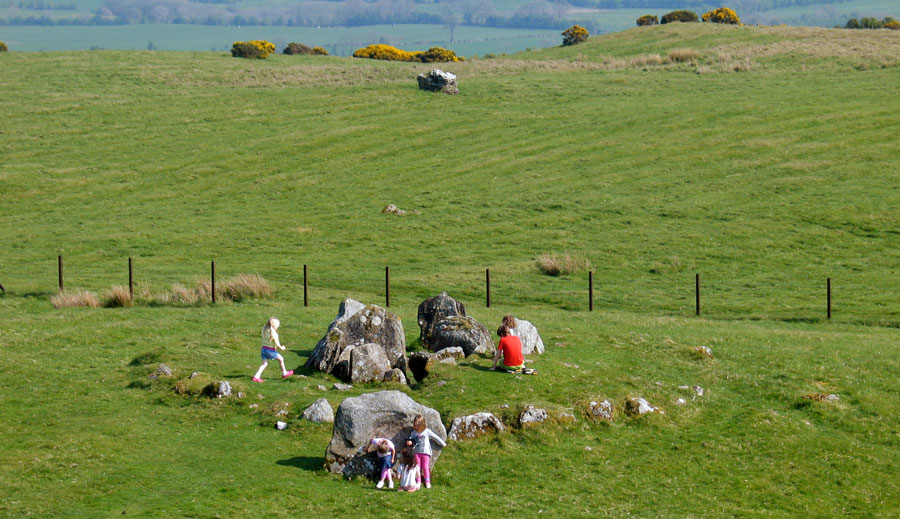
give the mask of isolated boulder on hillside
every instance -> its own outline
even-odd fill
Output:
[[[346,299],[341,303],[338,314],[329,327],[325,335],[317,344],[306,364],[307,368],[332,374],[346,381],[351,381],[353,376],[353,350],[364,345],[374,344],[382,351],[388,363],[387,369],[376,375],[383,375],[384,371],[394,368],[406,370],[406,348],[403,327],[399,317],[376,305],[366,305],[351,299]],[[357,353],[357,365],[366,363],[363,358]],[[381,367],[380,360],[376,359],[371,364]],[[371,348],[364,348],[364,353],[371,353]]]
[[[453,440],[457,441],[474,439],[487,434],[492,434],[503,432],[504,428],[502,422],[495,416],[492,413],[484,412],[474,414],[455,418],[451,425],[449,436]]]
[[[418,85],[420,89],[435,92],[442,92],[448,94],[459,94],[456,75],[439,69],[433,69],[427,74],[422,73],[417,76]]]
[[[398,450],[404,447],[411,430],[412,419],[418,414],[423,414],[428,427],[444,440],[447,435],[439,414],[436,410],[421,405],[400,391],[379,391],[345,399],[339,406],[335,418],[332,438],[325,454],[327,468],[334,473],[341,473],[346,477],[363,476],[371,478],[375,477],[376,456],[375,452],[367,454],[361,452],[373,437],[382,437],[390,439]],[[433,442],[432,466],[440,455],[441,447]]]

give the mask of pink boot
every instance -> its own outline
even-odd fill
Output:
[[[288,371],[282,375],[282,379],[287,378],[293,375],[294,373],[293,369]]]

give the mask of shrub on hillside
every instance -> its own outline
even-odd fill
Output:
[[[233,57],[238,57],[252,59],[265,59],[271,54],[275,52],[275,45],[265,40],[252,40],[254,41],[243,42],[239,41],[233,42],[233,46],[231,52]]]
[[[8,50],[7,44],[5,42],[1,41],[0,42],[0,52],[7,52]]]
[[[900,30],[900,21],[890,21],[892,22],[885,23],[883,27],[883,28],[893,30]]]
[[[640,17],[636,20],[636,26],[647,26],[659,24],[659,20],[657,15],[644,15]]]
[[[585,28],[578,25],[574,25],[561,33],[564,37],[563,42],[563,46],[575,45],[584,41],[589,37],[589,32]]]
[[[706,12],[702,17],[703,22],[726,24],[732,24],[736,25],[740,24],[739,18],[734,10],[726,7],[722,7]]]
[[[419,60],[424,63],[441,62],[458,62],[465,59],[456,56],[454,51],[438,47],[433,47],[418,55]]]
[[[884,28],[896,30],[900,29],[900,23],[892,17],[886,17],[882,20],[872,17],[864,17],[859,19],[853,18],[849,19],[844,27],[850,29],[879,29]]]
[[[437,47],[433,47],[426,51],[420,51],[410,52],[387,45],[383,44],[373,44],[364,48],[358,49],[353,53],[353,57],[394,61],[419,62],[427,63],[438,62],[454,62],[463,61],[464,58],[456,56],[454,51]]]
[[[303,54],[304,55],[328,55],[328,53],[323,47],[312,47],[312,48],[301,43],[296,43],[292,42],[285,47],[283,51],[284,54],[293,55]]]
[[[685,10],[676,10],[666,14],[661,18],[660,23],[664,24],[672,22],[697,22],[699,18],[697,14],[691,11]]]

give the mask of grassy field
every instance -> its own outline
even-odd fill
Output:
[[[429,95],[416,89],[414,76],[429,66],[348,59],[276,56],[266,61],[239,60],[217,53],[112,51],[2,54],[0,144],[0,284],[0,376],[2,515],[10,517],[288,517],[300,513],[373,516],[684,517],[890,516],[897,513],[898,353],[896,168],[899,97],[888,95],[898,75],[900,38],[887,32],[691,25],[646,28],[594,38],[584,44],[446,66],[460,76],[460,96]],[[533,363],[542,374],[522,379],[486,371],[488,359],[472,358],[407,390],[413,398],[440,411],[445,421],[475,410],[495,411],[508,421],[526,403],[574,413],[579,420],[448,447],[439,461],[432,492],[410,496],[377,492],[367,482],[345,482],[320,469],[331,430],[295,418],[335,380],[321,374],[251,386],[260,326],[270,314],[281,317],[289,365],[301,366],[345,297],[381,303],[384,265],[391,265],[392,309],[404,320],[408,341],[417,337],[416,304],[445,289],[491,328],[508,312],[536,323],[549,349]],[[278,289],[274,300],[248,303],[52,309],[58,254],[66,257],[66,287],[102,291],[126,281],[126,257],[135,257],[137,281],[159,291],[207,274],[213,258],[220,276],[258,271]],[[146,378],[160,361],[174,367],[176,381],[195,371],[231,381],[245,398],[216,401],[174,395],[171,381]],[[666,413],[596,425],[583,414],[589,400],[609,398],[619,407],[627,396],[644,396]],[[596,312],[587,312],[586,273],[557,277],[541,275],[533,263],[543,253],[570,254],[593,264]],[[703,275],[704,318],[692,317],[694,272]],[[834,320],[824,320],[824,278],[835,282]],[[312,306],[302,307],[301,265],[310,264]],[[483,269],[491,267],[493,306],[483,307]],[[379,213],[388,202],[422,214],[400,218]],[[345,396],[378,389],[366,385],[346,393],[324,392],[335,407]],[[291,412],[287,432],[274,431],[275,410]],[[841,401],[829,404],[802,398],[810,393],[836,393]],[[697,384],[708,391],[696,400],[678,386]],[[716,356],[705,360],[693,352],[703,344]]]

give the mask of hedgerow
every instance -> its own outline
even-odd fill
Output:
[[[234,42],[231,52],[233,57],[237,57],[255,59],[265,59],[271,54],[275,52],[275,45],[265,40],[255,40],[246,42],[238,41]]]
[[[417,62],[429,63],[436,62],[455,62],[464,61],[464,58],[456,56],[454,51],[437,47],[433,47],[426,51],[418,51],[410,52],[384,44],[373,44],[364,48],[358,49],[353,53],[353,57],[394,61]]]
[[[666,14],[661,18],[660,23],[664,24],[672,22],[698,22],[698,15],[692,11],[684,10],[676,10]]]
[[[636,20],[636,26],[647,26],[659,24],[659,18],[655,15],[643,15]]]
[[[587,29],[578,25],[574,25],[561,33],[564,37],[563,46],[568,46],[580,43],[586,40],[589,36]]]
[[[735,11],[726,7],[722,7],[706,12],[702,17],[703,22],[726,24],[732,24],[737,25],[741,23]]]
[[[1,41],[0,42],[0,52],[7,52],[8,50],[7,44],[5,42]]]

